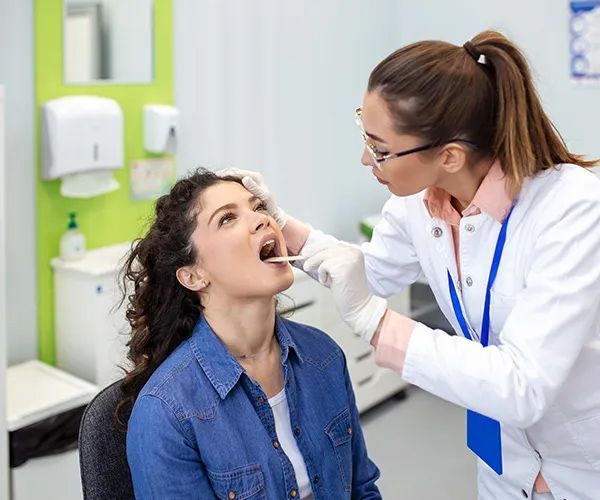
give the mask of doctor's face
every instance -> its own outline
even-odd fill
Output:
[[[361,158],[361,162],[372,169],[372,173],[378,182],[386,186],[394,195],[401,196],[412,195],[438,183],[443,172],[437,161],[434,151],[429,150],[389,159],[381,163],[381,168],[377,167],[376,163],[366,145]],[[393,154],[406,151],[426,145],[428,141],[415,136],[399,134],[394,127],[394,120],[389,111],[386,103],[375,90],[365,93],[361,116],[362,123],[370,149],[377,157],[384,157],[388,154]]]
[[[262,202],[237,182],[220,182],[203,191],[198,202],[197,225],[191,239],[198,256],[195,269],[209,285],[201,290],[208,294],[208,303],[212,296],[242,300],[273,296],[290,287],[293,281],[293,274],[289,263],[265,263],[264,259],[274,256],[288,255],[282,233]]]

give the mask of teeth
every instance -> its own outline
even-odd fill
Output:
[[[269,240],[265,242],[262,246],[262,248],[263,248],[268,245],[273,244],[274,246],[275,242],[274,240]]]

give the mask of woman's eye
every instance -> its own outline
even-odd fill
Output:
[[[263,202],[259,203],[255,209],[255,211],[267,211],[267,207],[265,203]]]
[[[231,213],[233,212],[229,212],[227,213],[226,213],[220,218],[219,223],[219,227],[229,223],[230,222],[235,218],[235,214]]]

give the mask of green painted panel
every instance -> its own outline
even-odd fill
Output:
[[[132,160],[156,156],[145,152],[143,146],[142,110],[145,104],[152,103],[171,104],[173,99],[173,13],[172,0],[154,0],[154,82],[146,84],[65,85],[63,81],[62,52],[62,0],[35,0],[35,85],[37,141],[37,179],[36,184],[38,300],[40,359],[51,364],[55,363],[53,281],[50,262],[58,253],[60,237],[66,229],[68,212],[77,211],[80,228],[86,237],[88,250],[133,239],[142,233],[152,212],[153,203],[149,201],[130,201],[129,165]],[[47,100],[63,96],[80,94],[95,95],[115,99],[123,108],[125,124],[125,168],[116,172],[115,177],[122,186],[117,192],[85,200],[67,199],[59,194],[60,181],[41,181],[40,134],[40,107]]]

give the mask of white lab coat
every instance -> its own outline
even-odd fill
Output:
[[[501,421],[504,471],[501,477],[479,461],[478,487],[480,500],[531,498],[534,481],[540,469],[557,500],[600,500],[600,179],[579,166],[565,165],[558,170],[550,170],[526,181],[511,217],[499,271],[491,293],[491,326],[489,348],[463,338],[448,294],[447,269],[458,283],[451,231],[446,223],[430,216],[423,203],[422,194],[404,198],[392,196],[383,209],[382,221],[376,226],[372,240],[363,246],[367,277],[373,293],[383,297],[392,296],[425,274],[441,309],[460,336],[450,336],[419,323],[411,338],[402,375],[404,379],[442,398]],[[485,291],[494,249],[501,224],[484,213],[460,220],[461,302],[471,329],[480,332]]]

